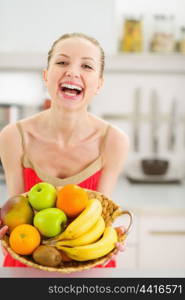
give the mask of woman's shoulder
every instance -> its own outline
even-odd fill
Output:
[[[18,152],[20,154],[21,154],[22,148],[22,144],[20,135],[16,126],[16,123],[11,123],[3,127],[3,128],[0,133],[0,153],[1,159],[4,157],[9,157],[10,152],[11,154],[12,156],[17,157]],[[12,155],[12,153],[14,153],[14,155]],[[12,151],[13,148],[13,152]]]
[[[115,125],[107,121],[92,114],[91,115],[96,125],[100,130],[105,137],[106,141],[106,145],[113,147],[119,145],[120,147],[121,143],[124,147],[129,144],[129,138],[127,134],[125,132]]]
[[[123,153],[128,151],[129,145],[129,138],[127,134],[121,129],[115,125],[100,118],[93,115],[91,116],[93,117],[97,127],[99,127],[99,128],[104,139],[103,144],[104,142],[104,155],[111,155],[122,156]]]
[[[114,125],[109,123],[109,127],[106,139],[105,148],[105,152],[107,152],[109,154],[118,156],[122,156],[123,153],[128,151],[129,145],[129,138],[127,134],[122,130],[118,127]]]
[[[128,136],[123,130],[116,126],[110,123],[109,124],[109,128],[110,126],[109,133],[110,131],[109,136],[110,140],[114,141],[112,142],[127,143],[125,144],[129,143],[129,138]]]
[[[16,135],[17,136],[18,133],[16,123],[10,123],[8,124],[2,128],[2,130],[0,132],[0,141],[2,141],[3,139],[3,141],[7,139],[7,140],[13,137],[14,139]]]
[[[120,169],[124,165],[125,161],[127,158],[129,150],[129,138],[127,134],[117,126],[110,124],[109,130],[106,139],[104,150],[104,165],[111,168],[112,169]]]
[[[26,129],[32,127],[37,127],[37,126],[39,123],[42,118],[43,120],[43,118],[46,113],[46,111],[43,111],[39,112],[33,115],[23,119],[19,120],[18,123],[20,123],[24,129]]]
[[[4,126],[0,132],[0,142],[1,144],[4,143],[12,142],[21,140],[20,133],[20,131],[18,127],[18,123],[24,129],[22,130],[26,130],[38,122],[36,121],[39,120],[41,116],[40,117],[40,113],[38,113],[30,117],[24,118],[15,122],[7,124],[8,125]]]

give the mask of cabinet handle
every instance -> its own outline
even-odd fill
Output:
[[[156,231],[158,230],[154,231],[150,231],[149,234],[154,235],[185,235],[185,231],[164,231],[166,230],[162,231]]]

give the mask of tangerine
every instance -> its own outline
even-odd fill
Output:
[[[68,217],[75,217],[84,210],[87,205],[88,201],[88,196],[85,190],[79,186],[74,184],[68,184],[58,190],[57,196],[56,207],[64,211]]]
[[[39,245],[41,240],[40,234],[37,229],[33,226],[29,224],[23,224],[16,226],[13,230],[10,235],[9,242],[11,247],[17,254],[24,255],[28,255],[32,253]]]

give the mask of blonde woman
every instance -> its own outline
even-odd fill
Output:
[[[95,39],[80,33],[64,34],[53,44],[51,49],[48,54],[48,63],[47,67],[43,72],[43,79],[51,98],[51,107],[31,117],[23,119],[15,124],[10,124],[3,129],[0,134],[0,156],[5,173],[7,187],[10,196],[26,192],[35,184],[42,181],[46,181],[57,186],[62,186],[69,183],[76,184],[82,187],[99,191],[109,197],[114,188],[119,175],[123,168],[128,152],[128,137],[120,130],[114,126],[90,113],[87,110],[89,104],[102,87],[103,83],[104,59],[104,52],[100,45]],[[4,266],[25,266],[14,259],[6,253]],[[0,231],[0,238],[7,232],[7,227],[3,226]],[[111,267],[116,266],[113,260],[106,266]],[[118,244],[119,251],[122,247]]]

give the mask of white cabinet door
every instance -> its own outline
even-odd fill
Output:
[[[141,217],[140,224],[140,254],[139,265],[141,269],[147,269],[184,270],[185,268],[185,216],[178,217],[178,216],[171,217],[171,216],[150,217]]]

